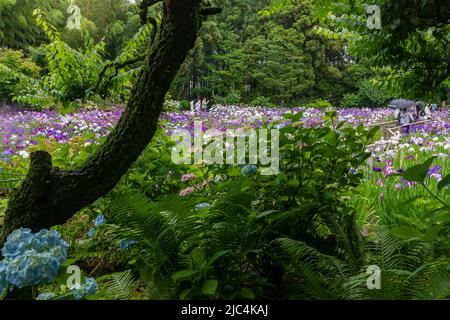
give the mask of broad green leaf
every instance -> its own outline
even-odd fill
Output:
[[[263,212],[259,214],[258,214],[256,218],[259,219],[263,218],[273,213],[277,213],[280,211],[278,210],[270,210],[268,211]]]
[[[447,212],[442,212],[436,215],[433,220],[435,224],[436,223],[442,223],[440,224],[449,223],[450,221],[450,212],[446,211]],[[444,210],[447,208],[440,208]]]
[[[192,290],[190,287],[189,289],[185,289],[180,295],[180,299],[183,300],[187,299],[191,293],[192,291]]]
[[[248,288],[242,288],[241,291],[241,296],[245,298],[252,299],[256,298],[255,297],[255,295],[252,289]]]
[[[403,226],[397,226],[399,227],[395,227],[390,230],[391,234],[399,238],[404,239],[418,238],[422,235],[420,231],[414,228]]]
[[[228,176],[232,177],[236,177],[241,175],[240,173],[240,169],[237,167],[230,167],[227,171]]]
[[[2,294],[0,291],[0,301],[2,301],[6,296],[9,290],[8,286],[3,292]]]
[[[379,126],[374,126],[376,127],[371,128],[367,136],[367,137],[370,141],[378,132],[379,131],[381,130]]]
[[[175,281],[178,281],[183,280],[192,276],[198,273],[199,272],[198,270],[188,269],[186,270],[178,271],[172,275],[172,279]]]
[[[432,163],[436,157],[432,157],[424,162],[424,163],[414,166],[406,170],[403,176],[406,180],[410,181],[419,182],[423,182],[425,179],[428,173],[428,171]]]
[[[218,284],[218,280],[210,280],[206,281],[202,288],[202,293],[208,295],[212,295],[216,293],[217,288]]]
[[[438,225],[435,225],[429,228],[424,235],[423,234],[422,240],[429,242],[429,241],[433,241],[442,229],[444,225],[442,224]]]
[[[440,191],[445,187],[449,185],[450,185],[450,174],[446,176],[438,183],[438,190]]]
[[[208,266],[212,265],[213,263],[221,257],[229,253],[231,251],[229,250],[224,250],[222,251],[217,252],[209,259],[208,263]]]
[[[301,120],[303,116],[303,113],[301,112],[296,113],[292,118],[292,121],[295,122],[297,122]]]

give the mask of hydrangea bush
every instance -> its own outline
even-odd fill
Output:
[[[44,229],[34,234],[30,229],[25,228],[21,228],[12,232],[7,238],[2,251],[3,259],[0,263],[0,296],[5,294],[7,289],[20,288],[49,284],[55,282],[63,265],[67,260],[67,253],[68,245],[57,231]],[[95,295],[98,289],[98,285],[94,278],[85,278],[83,284],[78,284],[71,288],[69,292],[62,295],[62,297],[72,297],[76,300]],[[46,292],[40,294],[35,298],[38,300],[47,300],[56,298],[60,295],[54,292]],[[96,226],[102,225],[105,221],[104,216],[99,216],[96,221]]]
[[[34,235],[30,229],[21,228],[14,231],[8,236],[6,241],[2,250],[3,259],[0,263],[0,292],[2,293],[9,287],[23,288],[24,287],[51,283],[57,275],[61,264],[66,261],[68,244],[63,240],[58,232],[51,230],[42,230]]]

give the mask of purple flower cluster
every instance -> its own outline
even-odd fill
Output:
[[[76,113],[63,115],[53,111],[33,112],[28,111],[0,113],[0,161],[8,162],[12,155],[18,155],[20,151],[25,150],[30,146],[35,145],[40,137],[48,141],[53,140],[63,144],[70,143],[73,138],[87,133],[97,140],[102,137],[107,136],[121,115],[121,109],[116,108],[111,111],[95,110],[81,110]]]
[[[53,111],[33,112],[28,111],[0,113],[0,168],[11,162],[13,158],[19,156],[26,159],[29,155],[28,148],[39,143],[54,141],[63,144],[71,143],[75,139],[82,137],[85,146],[98,143],[100,139],[108,135],[116,124],[121,115],[123,110],[119,108],[114,108],[109,111],[94,109],[83,109],[71,114],[60,114]],[[175,113],[166,113],[161,115],[161,125],[169,136],[176,129],[186,129],[193,133],[195,121],[201,121],[203,125],[203,131],[213,128],[222,133],[227,129],[242,128],[259,128],[263,126],[282,127],[291,124],[285,120],[284,116],[289,113],[303,112],[302,122],[305,127],[319,127],[324,125],[325,109],[303,108],[275,108],[228,106],[215,106],[208,112],[195,113],[190,111]],[[442,156],[450,150],[450,110],[443,110],[433,113],[433,121],[425,124],[411,126],[411,137],[407,143],[402,142],[404,137],[397,137],[387,141],[381,140],[374,145],[370,151],[376,156],[386,159],[397,157],[391,147],[394,143],[401,149],[409,149],[410,157],[414,157],[415,153],[428,150],[432,151],[439,150]],[[350,125],[371,125],[386,121],[393,120],[393,109],[336,109],[337,121],[345,121]]]

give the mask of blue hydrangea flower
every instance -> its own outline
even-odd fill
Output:
[[[84,297],[83,293],[81,289],[74,289],[73,292],[75,301],[76,300],[80,300]]]
[[[132,240],[124,239],[120,241],[119,246],[120,250],[125,250],[138,243],[138,241]]]
[[[96,294],[98,287],[98,285],[94,278],[86,278],[85,281],[84,287],[83,289],[85,293],[85,296],[91,296]]]
[[[199,203],[201,204],[197,204],[195,208],[195,210],[199,211],[205,209],[211,208],[212,206],[211,204],[207,203]]]
[[[43,229],[34,236],[32,243],[33,247],[37,249],[39,245],[40,246],[39,248],[45,250],[51,247],[60,246],[58,245],[63,245],[67,246],[67,244],[61,238],[60,234],[57,232],[53,230],[49,230]]]
[[[63,263],[67,258],[67,251],[68,245],[61,237],[58,232],[52,230],[48,230],[44,229],[37,233],[34,237],[31,243],[32,248],[39,252],[49,252],[57,259],[59,264]]]
[[[67,249],[68,245],[64,246],[62,245],[51,248],[50,248],[48,252],[54,257],[55,257],[60,265],[66,261],[67,259]]]
[[[32,285],[45,284],[52,282],[56,276],[61,265],[67,258],[67,251],[68,245],[56,231],[43,230],[34,235],[29,229],[20,228],[14,231],[8,236],[2,251],[4,258],[0,263],[0,289],[12,285],[21,288]]]
[[[48,252],[39,253],[35,250],[28,250],[25,254],[8,261],[7,280],[9,283],[19,288],[34,285],[51,283],[55,278],[58,273],[60,265],[57,259]]]
[[[97,227],[105,223],[106,221],[105,217],[104,215],[101,215],[97,216],[97,217],[95,221],[94,226]]]
[[[241,175],[249,175],[256,174],[257,170],[257,167],[254,165],[246,165],[241,168]]]
[[[87,237],[93,238],[95,234],[95,230],[96,229],[92,228],[90,230],[89,228],[87,235],[89,236]]]
[[[7,258],[14,258],[18,256],[23,254],[29,248],[34,236],[30,229],[21,228],[12,232],[7,238],[3,248],[2,249],[2,255]]]
[[[47,292],[49,293],[43,293],[39,294],[36,298],[36,300],[49,300],[57,296],[56,295],[56,294],[52,292]]]
[[[94,278],[85,278],[85,280],[84,284],[80,286],[80,287],[73,290],[72,291],[74,295],[75,300],[80,300],[87,296],[90,296],[95,295],[98,289],[98,285]]]

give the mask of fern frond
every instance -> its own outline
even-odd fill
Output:
[[[135,283],[131,269],[126,271],[112,274],[104,278],[109,280],[107,280],[104,285],[106,293],[113,299],[120,300],[131,300],[133,287]]]

